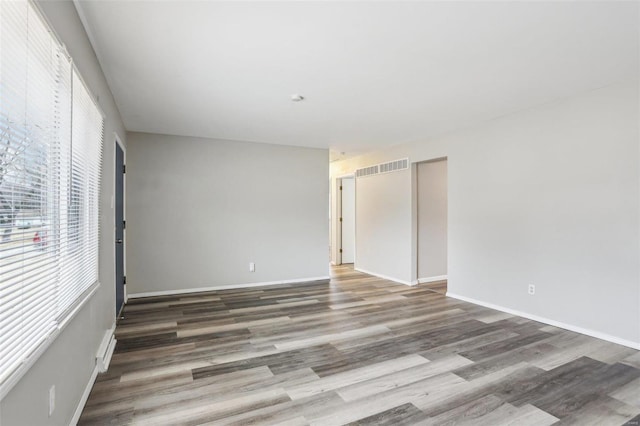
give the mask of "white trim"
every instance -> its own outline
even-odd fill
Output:
[[[413,282],[409,281],[406,281],[395,278],[381,274],[376,273],[363,269],[354,266],[354,270],[384,279],[401,284],[407,285],[409,286],[413,286],[417,284],[417,281]]]
[[[283,280],[266,282],[250,283],[220,286],[204,287],[199,288],[179,289],[165,291],[161,291],[138,293],[129,294],[127,298],[131,299],[158,296],[175,295],[202,292],[207,292],[221,290],[247,288],[265,286],[287,284],[304,283],[318,281],[329,280],[330,276],[323,276],[319,277],[313,277],[288,280]]]
[[[97,351],[96,358],[96,364],[98,367],[100,373],[106,372],[108,368],[111,358],[115,349],[116,342],[117,342],[114,336],[116,325],[115,321],[111,328],[106,331],[103,337],[103,339]]]
[[[617,337],[604,333],[564,323],[554,320],[508,308],[459,295],[447,291],[446,296],[492,309],[504,312],[532,320],[568,330],[617,344],[640,350],[640,342],[635,342]]]
[[[123,151],[124,154],[126,152],[126,148],[122,141],[117,132],[113,132],[113,133],[115,140],[121,148]]]
[[[337,205],[338,209],[337,213],[338,217],[337,224],[338,248],[337,253],[337,258],[339,261],[338,265],[344,265],[342,252],[343,248],[343,234],[342,230],[343,222],[342,223],[343,214],[342,210],[343,204],[343,191],[342,187],[345,179],[353,179],[354,222],[355,222],[357,217],[356,208],[356,195],[357,187],[355,174],[351,173],[351,174],[342,176],[336,180],[337,185],[338,199]],[[357,263],[357,237],[356,232],[357,226],[354,226],[354,232],[353,257],[354,261],[345,264]]]
[[[342,265],[342,255],[341,251],[342,247],[342,228],[340,220],[342,207],[342,190],[340,189],[342,186],[342,178],[337,178],[335,182],[335,191],[336,195],[335,197],[334,216],[332,220],[335,227],[335,239],[334,243],[335,247],[335,265]]]
[[[116,201],[115,203],[116,195],[117,176],[116,174],[117,150],[114,145],[114,150],[113,161],[114,161],[112,170],[114,170],[112,199],[113,201],[112,209],[114,214],[114,228],[113,232],[114,238],[113,250],[114,256],[114,277],[116,274],[116,251],[117,253],[115,238],[115,231],[117,226],[116,221]],[[126,148],[123,143],[117,132],[113,132],[113,134],[116,144],[120,147],[123,152],[123,164],[126,168]],[[123,230],[123,276],[126,277],[126,242],[127,235],[126,226]],[[126,224],[126,173],[123,173],[123,220]],[[123,309],[128,299],[127,294],[127,287],[125,283],[123,291],[124,292]],[[119,316],[122,312],[116,312],[114,316]]]
[[[355,178],[355,172],[352,172],[350,173],[343,174],[336,176],[336,179],[351,178]]]
[[[342,264],[342,255],[340,252],[342,239],[341,230],[341,223],[339,219],[341,215],[342,199],[342,194],[340,189],[339,189],[342,184],[342,179],[355,178],[355,173],[351,172],[335,176],[335,184],[332,190],[336,195],[332,197],[331,216],[330,221],[332,242],[331,259],[331,265],[337,266]],[[354,249],[354,260],[355,258],[355,247]],[[355,186],[354,188],[354,197],[355,195]]]
[[[96,365],[93,371],[82,395],[78,405],[70,422],[70,426],[76,426],[79,420],[86,403],[88,399],[96,379],[99,372],[98,366]]]
[[[117,341],[112,335],[112,339],[111,339],[108,347],[107,348],[106,352],[102,358],[102,364],[100,367],[100,372],[104,372],[103,373],[107,371],[110,363],[110,361],[115,351]]]
[[[91,392],[98,374],[102,372],[106,372],[107,369],[116,346],[115,333],[116,323],[114,322],[111,328],[106,331],[102,341],[98,349],[96,357],[96,363],[88,382],[80,399],[73,416],[70,422],[70,426],[74,426],[77,424]]]
[[[448,275],[442,275],[440,276],[436,276],[424,278],[419,278],[417,281],[419,284],[435,282],[439,281],[443,281],[448,279]]]

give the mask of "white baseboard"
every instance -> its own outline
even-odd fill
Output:
[[[79,420],[81,415],[89,396],[99,372],[98,366],[96,365],[87,384],[72,418],[70,422],[70,426],[76,426]]]
[[[539,322],[582,334],[628,347],[633,349],[640,350],[640,342],[635,342],[600,332],[564,323],[554,320],[496,305],[449,292],[447,292],[446,296],[492,309],[500,311]]]
[[[231,285],[183,289],[179,289],[164,291],[148,292],[129,294],[127,298],[131,299],[158,296],[175,295],[202,292],[207,292],[221,290],[236,289],[256,287],[287,284],[304,283],[316,281],[329,280],[330,276],[323,276],[319,277],[312,277],[289,280],[284,280],[265,282],[251,283]]]
[[[448,279],[448,275],[442,275],[440,276],[436,276],[423,278],[419,278],[417,282],[421,284],[447,280]]]
[[[417,284],[417,281],[413,282],[401,280],[388,276],[381,274],[376,273],[363,269],[354,266],[354,270],[374,276],[388,280],[394,282],[410,286]]]

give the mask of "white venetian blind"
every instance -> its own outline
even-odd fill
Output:
[[[63,238],[65,242],[62,252],[62,280],[65,284],[59,294],[59,302],[62,309],[67,309],[79,295],[98,279],[98,238],[99,234],[98,217],[99,209],[98,207],[102,140],[103,132],[103,118],[81,80],[74,72],[73,78],[72,117],[72,142],[70,176],[67,200],[66,221],[62,221],[61,231],[65,234]]]
[[[103,118],[84,85],[73,70],[71,62],[32,4],[26,1],[0,1],[0,396],[4,393],[24,367],[37,354],[87,289],[98,281],[98,204]]]

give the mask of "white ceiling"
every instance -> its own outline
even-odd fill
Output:
[[[397,143],[418,140],[638,75],[638,2],[306,2],[122,1],[76,1],[126,126],[128,130],[325,148],[354,154]],[[303,94],[304,102],[291,103],[290,94]]]

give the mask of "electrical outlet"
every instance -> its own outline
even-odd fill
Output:
[[[254,262],[250,262],[249,265],[249,272],[255,272],[255,264]]]
[[[535,285],[531,284],[528,287],[528,294],[531,295],[535,295]]]
[[[52,385],[49,390],[49,415],[50,417],[53,413],[55,408],[55,385]]]

